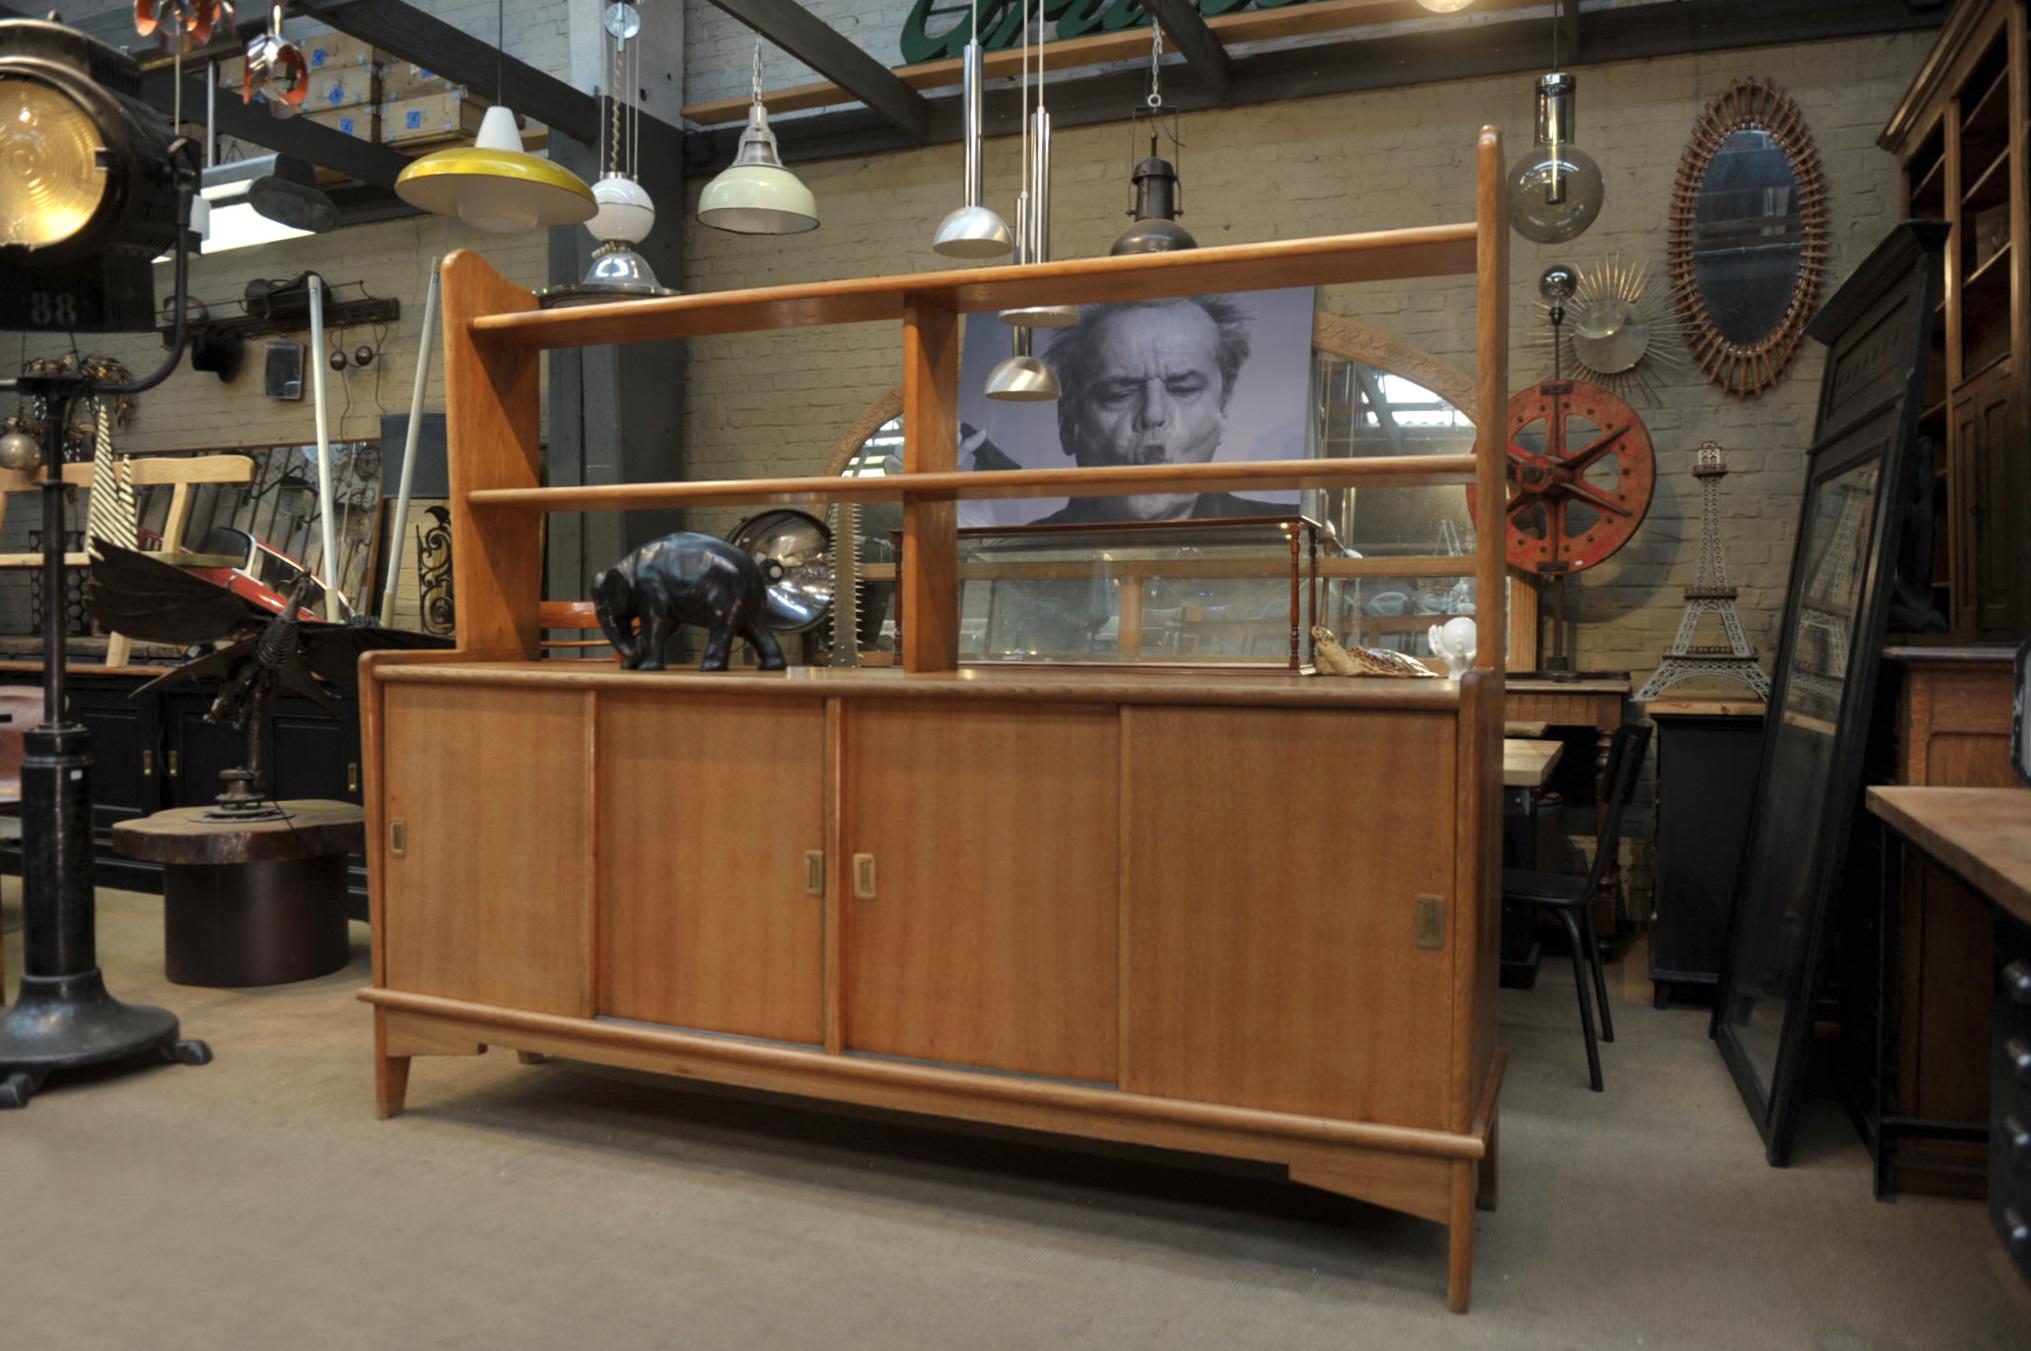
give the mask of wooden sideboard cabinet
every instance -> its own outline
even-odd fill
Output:
[[[401,1110],[410,1058],[501,1045],[881,1107],[1271,1161],[1299,1180],[1465,1229],[1476,1197],[1492,1198],[1499,1059],[1494,1042],[1500,678],[1421,682],[983,672],[934,681],[878,670],[725,675],[572,669],[576,663],[425,661],[375,654],[364,683],[370,764],[377,764],[377,1010],[383,1112]],[[1360,842],[1360,867],[1320,841]]]
[[[1305,1182],[1447,1226],[1449,1306],[1468,1307],[1476,1204],[1493,1205],[1501,1058],[1494,1041],[1503,708],[1502,643],[1457,679],[1371,680],[1180,670],[958,669],[957,500],[1326,487],[1475,489],[1483,503],[1504,498],[1508,242],[1500,135],[1485,128],[1476,144],[1474,220],[1366,234],[682,296],[548,311],[469,252],[444,263],[445,362],[459,649],[363,658],[361,703],[375,915],[374,1037],[380,1112],[402,1110],[413,1058],[505,1047],[863,1106],[1266,1162]],[[961,472],[956,445],[959,316],[1042,301],[1071,304],[1458,274],[1475,276],[1478,439],[1475,453]],[[901,668],[705,674],[540,660],[542,522],[557,512],[825,501],[900,502]],[[544,486],[540,480],[538,356],[551,348],[874,320],[901,324],[905,472],[892,476]],[[1482,623],[1505,629],[1502,532],[1486,531],[1473,555],[1342,560],[1350,575],[1473,576]]]

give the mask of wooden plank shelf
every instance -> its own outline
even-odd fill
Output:
[[[377,668],[376,679],[398,683],[640,691],[673,688],[691,694],[763,694],[775,697],[1006,699],[1147,704],[1292,706],[1440,711],[1458,708],[1461,684],[1451,679],[1307,676],[1285,670],[1083,670],[1027,665],[1005,668],[971,666],[947,672],[909,674],[898,668],[845,668],[795,666],[779,672],[743,671],[708,673],[689,668],[654,671],[624,670],[617,665],[548,660],[455,660],[397,664]]]
[[[781,504],[805,502],[882,502],[1044,498],[1182,492],[1233,492],[1297,488],[1445,486],[1473,483],[1475,459],[1470,455],[1375,457],[1361,459],[1276,461],[998,471],[959,471],[871,477],[830,476],[474,490],[465,496],[471,506],[562,512],[615,509],[632,510],[688,506]]]
[[[1477,225],[1466,223],[1194,249],[1165,254],[1088,258],[801,284],[478,316],[469,323],[476,341],[523,350],[557,349],[787,328],[901,320],[912,305],[968,313],[1036,304],[1072,304],[1163,299],[1210,293],[1474,274]]]

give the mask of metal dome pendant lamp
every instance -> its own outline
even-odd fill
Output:
[[[1049,194],[1048,115],[1042,104],[1041,77],[1038,83],[1038,107],[1029,114],[1029,12],[1025,6],[1023,34],[1023,95],[1026,115],[1022,159],[1023,183],[1016,204],[1016,266],[1048,259],[1048,198]],[[1034,327],[1066,327],[1077,322],[1077,310],[1069,306],[1030,306],[1000,311],[999,320],[1014,327],[1011,356],[998,363],[989,374],[985,389],[987,398],[1016,402],[1044,402],[1059,399],[1062,389],[1053,369],[1034,354]],[[1041,42],[1037,60],[1041,71]]]
[[[574,173],[555,162],[525,152],[514,114],[504,101],[504,55],[498,50],[504,40],[504,0],[497,0],[497,102],[486,110],[474,146],[448,149],[421,156],[398,175],[396,193],[406,203],[433,214],[454,216],[470,227],[495,234],[584,223],[599,209],[592,190]]]
[[[983,138],[984,134],[984,56],[979,41],[979,5],[975,3],[972,8],[972,34],[963,54],[964,202],[944,219],[934,237],[933,250],[945,257],[972,260],[1000,258],[1011,253],[1014,245],[1009,227],[999,214],[982,203],[984,192]]]
[[[734,163],[714,178],[702,192],[696,216],[702,225],[734,233],[777,235],[807,232],[820,226],[814,194],[782,164],[775,134],[769,126],[762,95],[759,39],[754,50],[751,105],[748,126],[742,131]]]
[[[1043,0],[1036,0],[1035,85],[1036,102],[1028,117],[1024,159],[1028,178],[1027,211],[1023,211],[1019,197],[1019,229],[1026,235],[1027,253],[1018,263],[1041,263],[1050,261],[1051,121],[1045,105],[1045,78],[1042,25],[1044,21]],[[1077,324],[1079,313],[1073,305],[1039,304],[1003,310],[999,316],[1003,323],[1022,328],[1064,328]],[[1025,103],[1028,95],[1029,11],[1026,3],[1024,36],[1025,74]]]

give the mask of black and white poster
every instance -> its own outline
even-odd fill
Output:
[[[1053,368],[1063,391],[1057,402],[1005,402],[984,395],[991,369],[1011,353],[1012,330],[990,311],[967,317],[960,389],[959,466],[967,470],[1204,463],[1212,461],[1302,459],[1307,454],[1314,292],[1310,287],[1083,306],[1077,326],[1035,332],[1035,353]],[[970,526],[1153,521],[1289,514],[1298,507],[1297,490],[1254,494],[1200,493],[960,502],[960,524]]]

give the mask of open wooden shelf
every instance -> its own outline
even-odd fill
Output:
[[[466,498],[474,506],[564,512],[725,505],[771,505],[818,502],[882,502],[1044,498],[1180,492],[1238,492],[1296,488],[1462,486],[1474,482],[1475,459],[1470,455],[1376,457],[1360,459],[1275,461],[1001,471],[963,471],[871,477],[826,476],[474,490]]]
[[[811,326],[901,320],[914,304],[967,313],[1030,305],[1161,299],[1210,293],[1474,274],[1477,226],[1467,223],[1195,249],[1166,254],[1089,258],[812,283],[479,316],[469,326],[476,340],[530,351]]]

